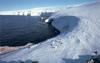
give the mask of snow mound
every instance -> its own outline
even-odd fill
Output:
[[[14,51],[14,52],[9,53],[2,55],[0,55],[0,60],[5,61],[16,61],[20,60],[25,61],[29,59],[33,60],[34,61],[39,61],[39,63],[83,63],[91,56],[89,55],[93,55],[93,51],[98,51],[98,54],[100,54],[100,38],[99,40],[100,34],[100,20],[99,22],[100,18],[100,2],[96,2],[98,3],[93,3],[89,5],[87,5],[71,8],[66,10],[62,10],[56,13],[49,18],[54,18],[54,22],[51,24],[61,31],[61,34],[56,37],[43,42],[44,43],[37,44],[39,45],[35,47],[33,46],[30,48],[26,48]]]

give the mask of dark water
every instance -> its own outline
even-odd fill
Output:
[[[59,34],[60,32],[51,25],[49,25],[45,23],[41,22],[40,17],[38,16],[11,16],[8,15],[4,16],[0,16],[0,46],[6,46],[4,45],[13,46],[20,46],[24,45],[28,43],[33,43],[35,44],[50,38],[55,36]]]

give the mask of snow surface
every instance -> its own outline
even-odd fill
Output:
[[[43,42],[38,44],[34,47],[34,45],[29,48],[22,48],[18,50],[5,54],[1,54],[0,56],[0,60],[3,61],[9,62],[12,61],[16,61],[20,60],[24,61],[28,60],[39,61],[39,63],[85,63],[85,61],[91,56],[89,55],[93,55],[93,51],[98,51],[99,55],[100,53],[100,32],[100,14],[100,2],[96,2],[96,3],[89,4],[81,6],[71,8],[67,9],[62,9],[58,12],[57,12],[48,19],[53,18],[54,18],[54,22],[51,24],[54,26],[59,30],[61,31],[61,34],[56,37],[49,39]]]

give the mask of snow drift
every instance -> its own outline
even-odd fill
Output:
[[[30,59],[34,61],[39,61],[39,63],[83,63],[91,56],[89,55],[93,55],[93,51],[98,51],[99,54],[100,52],[100,38],[99,40],[100,34],[100,20],[99,22],[100,18],[100,2],[96,2],[96,3],[89,4],[81,6],[75,7],[66,10],[64,9],[60,9],[62,10],[58,12],[51,16],[50,18],[54,18],[54,22],[51,24],[54,26],[59,30],[61,31],[61,34],[54,38],[48,40],[42,43],[38,44],[37,45],[35,48],[33,44],[33,46],[29,48],[25,48],[21,49],[5,54],[0,55],[0,60],[3,61],[9,62],[12,61],[16,61],[20,60],[25,61]]]

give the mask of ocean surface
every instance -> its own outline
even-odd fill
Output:
[[[2,16],[1,14],[0,19],[0,46],[6,46],[4,45],[11,46],[20,46],[28,44],[26,43],[31,43],[35,44],[41,42],[57,35],[60,33],[56,28],[51,25],[49,25],[45,23],[42,21],[41,20],[39,16],[17,16],[11,15],[13,16],[9,15],[4,15]]]

